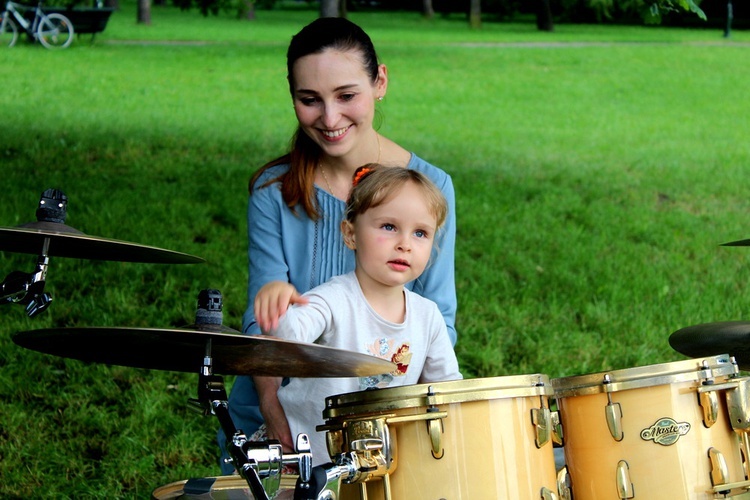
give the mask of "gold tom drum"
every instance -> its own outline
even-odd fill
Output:
[[[156,488],[152,493],[152,499],[159,500],[187,499],[196,500],[251,500],[255,498],[252,493],[246,480],[237,475],[199,478],[178,481]],[[279,489],[276,496],[268,496],[277,500],[291,500],[294,496],[294,490],[297,479],[297,475],[282,475]]]
[[[323,414],[326,424],[317,429],[327,431],[328,450],[333,458],[345,453],[356,458],[362,472],[354,481],[359,484],[345,485],[340,499],[405,499],[412,498],[466,500],[510,498],[517,499],[557,499],[555,463],[552,444],[549,402],[553,390],[546,375],[536,374],[432,383],[351,393],[329,397]]]
[[[737,366],[728,355],[716,356],[552,380],[561,420],[567,476],[561,475],[561,481],[570,486],[574,500],[625,499],[707,499],[741,495],[747,499],[747,475],[741,451],[747,435],[747,379],[736,378]],[[561,486],[560,493],[565,498],[570,498],[570,491]]]

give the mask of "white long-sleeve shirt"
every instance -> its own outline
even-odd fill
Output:
[[[292,378],[289,384],[280,388],[278,395],[290,426],[293,438],[299,433],[306,433],[310,437],[314,465],[330,462],[325,443],[325,435],[316,431],[316,426],[324,423],[322,413],[325,407],[325,397],[374,388],[382,388],[461,379],[457,361],[443,317],[435,303],[405,288],[406,312],[403,323],[395,323],[385,320],[371,308],[364,296],[354,272],[334,278],[306,293],[309,304],[292,306],[281,319],[273,335],[284,339],[317,344],[375,356],[396,363],[399,367],[392,373],[367,377],[335,378]]]

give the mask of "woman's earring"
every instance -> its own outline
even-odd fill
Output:
[[[383,96],[378,96],[377,99],[377,101],[383,101]]]

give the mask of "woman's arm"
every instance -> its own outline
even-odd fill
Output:
[[[431,300],[437,304],[445,322],[451,343],[455,345],[457,338],[455,324],[457,305],[455,282],[456,211],[455,194],[451,178],[445,174],[444,178],[439,183],[433,178],[445,196],[448,204],[448,211],[445,223],[441,229],[433,251],[433,256],[426,270],[414,285],[413,291]]]

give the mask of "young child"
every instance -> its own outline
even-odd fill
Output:
[[[391,361],[398,366],[393,372],[375,376],[355,378],[295,378],[277,391],[282,411],[274,418],[286,418],[290,440],[300,432],[310,436],[314,465],[330,462],[323,433],[316,432],[316,426],[323,424],[322,413],[328,396],[371,389],[461,379],[457,361],[444,320],[435,303],[405,288],[406,283],[419,278],[430,260],[435,236],[446,217],[447,203],[440,190],[422,174],[415,170],[370,164],[357,169],[341,228],[346,246],[355,251],[356,263],[354,272],[336,277],[300,296],[281,294],[290,299],[279,302],[276,297],[256,299],[256,318],[265,332],[284,339],[314,343],[367,354]]]

